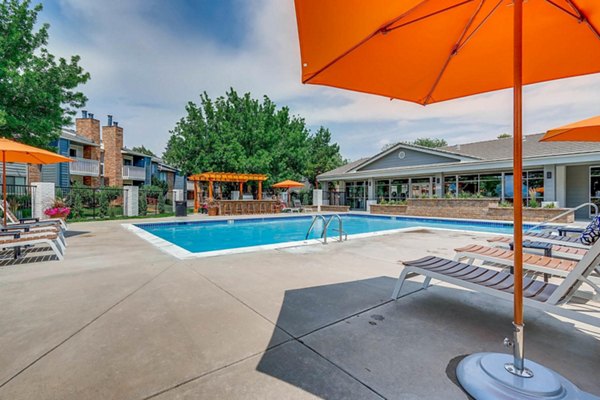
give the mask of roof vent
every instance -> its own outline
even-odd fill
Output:
[[[82,110],[82,118],[86,119],[87,117],[88,119],[88,115],[87,110]]]
[[[116,120],[114,123],[113,121],[113,126],[118,127],[118,123]]]
[[[91,119],[94,119],[94,114],[92,113],[88,113],[88,117]]]
[[[113,122],[113,116],[111,115],[106,116],[108,117],[108,121],[107,126],[112,126]]]

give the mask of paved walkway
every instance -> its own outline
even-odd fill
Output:
[[[72,224],[66,260],[0,268],[0,399],[179,399],[218,398],[261,399],[463,399],[468,398],[454,382],[454,367],[461,356],[477,351],[504,351],[501,339],[511,334],[511,304],[440,284],[420,292],[416,283],[407,286],[409,294],[395,303],[388,300],[400,267],[396,261],[430,254],[451,255],[453,247],[484,240],[484,235],[423,231],[273,251],[180,261],[159,251],[115,222]],[[561,372],[584,390],[600,395],[600,330],[574,324],[537,311],[527,310],[527,356]]]

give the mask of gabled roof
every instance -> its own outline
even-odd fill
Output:
[[[335,169],[331,170],[319,175],[318,177],[336,176],[337,175],[347,173],[353,170],[358,166],[359,166],[369,160],[369,158],[361,158],[361,159],[347,163]]]
[[[439,148],[431,148],[412,144],[398,143],[396,145],[392,146],[388,149],[384,150],[370,158],[366,158],[362,164],[356,166],[352,169],[358,170],[400,149],[408,149],[428,154],[431,154],[443,157],[448,158],[448,162],[476,160],[481,158],[478,157],[452,152]]]
[[[544,133],[524,136],[523,147],[523,158],[565,155],[571,154],[595,152],[600,152],[600,142],[539,142]],[[448,146],[441,148],[445,152],[474,157],[484,160],[499,160],[512,158],[513,137],[509,138],[498,139]]]

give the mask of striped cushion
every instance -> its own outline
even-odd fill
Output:
[[[585,229],[582,233],[579,239],[582,244],[588,245],[592,245],[597,241],[600,236],[600,216],[596,216],[592,221]]]

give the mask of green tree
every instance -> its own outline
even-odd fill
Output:
[[[224,97],[220,97],[213,101],[205,93],[200,96],[200,105],[190,102],[186,106],[187,115],[178,122],[172,132],[164,156],[165,160],[188,174],[210,171],[248,173],[263,173],[269,176],[267,184],[286,179],[301,179],[307,170],[310,134],[302,118],[290,115],[288,107],[278,108],[266,95],[261,101],[252,98],[248,92],[241,97],[231,88]]]
[[[410,144],[431,148],[437,148],[447,146],[448,144],[445,139],[433,138],[420,138],[408,143]]]
[[[512,136],[511,134],[507,133],[503,133],[497,136],[498,139],[511,138]]]
[[[317,176],[318,175],[336,168],[343,164],[343,160],[340,151],[339,145],[336,143],[331,143],[331,132],[326,128],[320,127],[318,131],[308,139],[309,149],[309,153],[305,175],[309,180],[310,182],[314,182],[314,188],[318,187]]]
[[[49,143],[58,138],[60,130],[63,126],[71,124],[75,109],[82,107],[87,100],[83,93],[76,91],[77,86],[88,81],[89,75],[79,66],[80,56],[72,56],[69,61],[62,58],[58,59],[47,50],[49,24],[43,24],[38,28],[37,21],[38,15],[42,8],[41,4],[31,7],[31,0],[1,0],[0,5],[0,136],[17,138],[21,141],[35,146],[48,147]]]
[[[155,157],[156,157],[155,153],[151,150],[147,148],[143,145],[139,146],[134,146],[131,150],[135,152],[143,154],[148,156]]]
[[[405,143],[403,144],[422,146],[420,147],[437,148],[447,146],[448,144],[445,139],[433,138],[419,138],[413,141],[389,143],[382,147],[381,151],[385,151],[395,146],[400,143]]]
[[[157,204],[158,202],[158,213],[160,214],[164,214],[166,209],[166,205],[164,193],[159,193]]]
[[[100,190],[98,194],[99,199],[98,200],[98,217],[103,219],[107,217],[109,212],[109,204],[110,200],[109,197],[109,193],[107,193],[107,190]]]

